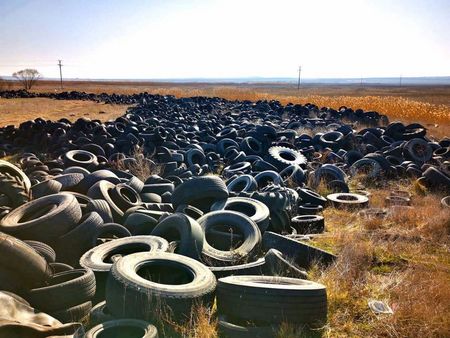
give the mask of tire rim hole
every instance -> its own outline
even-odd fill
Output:
[[[159,284],[174,285],[181,285],[191,283],[195,277],[194,273],[183,266],[174,262],[165,261],[164,263],[156,261],[154,262],[147,262],[143,265],[137,269],[136,274],[145,279]]]

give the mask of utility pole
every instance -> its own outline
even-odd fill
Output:
[[[298,76],[298,82],[297,87],[298,91],[300,89],[301,81],[301,66],[299,66],[298,73],[299,73]]]
[[[60,86],[62,91],[63,87],[62,72],[62,66],[63,66],[61,62],[62,62],[62,60],[58,60],[58,63],[60,75]]]
[[[399,80],[399,85],[401,88],[402,84],[402,75],[401,73]]]

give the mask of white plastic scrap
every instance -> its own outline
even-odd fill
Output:
[[[375,313],[378,314],[393,314],[393,311],[389,305],[384,302],[376,300],[369,300],[368,303],[369,308]]]

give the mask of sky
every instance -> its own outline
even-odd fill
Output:
[[[7,76],[22,68],[36,68],[46,77],[59,77],[57,59],[63,59],[63,76],[69,78],[118,79],[223,78],[252,77],[295,77],[301,64],[303,78],[324,78],[438,76],[450,76],[450,0],[272,0],[62,0],[0,0],[0,75]]]

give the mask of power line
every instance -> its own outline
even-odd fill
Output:
[[[58,60],[58,64],[57,64],[59,67],[60,76],[60,80],[61,90],[63,89],[62,71],[62,66],[63,66],[61,62],[62,62],[62,60]]]

